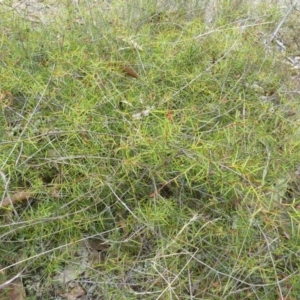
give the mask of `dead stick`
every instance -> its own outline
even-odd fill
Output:
[[[294,7],[296,6],[297,1],[294,1],[290,7],[288,11],[279,24],[272,35],[269,41],[270,44],[274,39],[278,32],[281,27],[282,27],[286,20],[289,15]]]

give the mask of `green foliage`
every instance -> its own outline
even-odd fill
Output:
[[[95,291],[108,299],[139,299],[143,294],[149,299],[190,299],[193,295],[200,299],[276,299],[280,294],[287,296],[293,288],[299,286],[298,228],[299,220],[298,178],[295,173],[299,159],[299,104],[281,91],[289,85],[290,70],[280,65],[280,54],[268,52],[262,42],[262,32],[270,31],[270,23],[255,22],[249,16],[256,12],[234,1],[238,9],[232,15],[232,1],[223,1],[212,29],[202,18],[203,11],[199,5],[199,15],[175,1],[172,10],[160,9],[156,1],[145,7],[136,7],[128,2],[124,12],[121,1],[104,14],[101,7],[97,8],[87,1],[80,8],[80,20],[71,6],[66,6],[68,18],[62,16],[46,26],[32,27],[29,20],[18,20],[15,11],[6,13],[1,22],[6,30],[1,39],[1,54],[0,79],[2,92],[10,91],[16,100],[8,108],[1,101],[0,128],[0,169],[3,183],[0,187],[2,199],[24,189],[32,194],[28,201],[1,208],[1,251],[0,266],[9,274],[25,268],[27,273],[39,271],[46,294],[54,275],[73,259],[71,247],[97,235],[108,245],[99,261],[90,268],[88,276],[95,282],[105,282]],[[137,79],[126,75],[125,66],[139,74]],[[272,8],[274,15],[265,17],[278,22],[279,12]],[[263,98],[277,94],[276,101]]]

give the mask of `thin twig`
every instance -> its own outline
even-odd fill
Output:
[[[270,39],[268,45],[273,41],[278,32],[285,22],[287,18],[296,5],[297,1],[297,0],[293,2],[286,14],[281,21],[275,30]]]
[[[12,277],[12,278],[1,284],[0,285],[0,290],[4,288],[8,285],[12,283],[14,281],[21,276],[24,270],[23,268],[23,270],[18,273],[18,274]]]
[[[269,242],[267,237],[259,225],[258,226],[259,228],[266,242],[266,243],[270,257],[273,267],[275,275],[276,275],[276,282],[280,296],[280,298],[278,299],[282,300],[286,299],[283,295],[283,294],[277,272],[276,267],[276,265],[273,256],[271,248],[271,243],[272,243],[278,239],[279,238],[277,238],[270,243]]]
[[[0,208],[3,207],[8,206],[13,204],[13,200],[11,198],[9,194],[9,179],[7,179],[5,174],[1,169],[0,171],[0,175],[4,184],[4,191],[0,204]],[[17,211],[16,211],[13,206],[14,213],[17,215]],[[4,198],[5,193],[8,196]],[[5,206],[2,205],[5,204]]]

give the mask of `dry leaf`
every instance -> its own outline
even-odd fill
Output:
[[[19,278],[14,281],[14,282],[9,284],[7,288],[10,290],[9,295],[9,299],[12,300],[25,300],[26,295],[24,287],[22,282],[20,278]]]
[[[3,90],[0,97],[0,103],[3,102],[4,104],[3,107],[4,108],[12,106],[12,105],[14,102],[14,98],[11,92]],[[4,103],[6,99],[8,98],[8,102],[6,103]]]
[[[146,109],[136,113],[132,114],[132,118],[136,120],[138,119],[142,119],[141,118],[149,116],[150,112],[155,108],[152,106],[147,106]]]
[[[169,109],[166,113],[166,117],[168,120],[172,120],[173,118],[173,112],[170,110]]]
[[[121,70],[128,75],[137,79],[138,78],[138,74],[131,68],[127,66],[121,66]]]
[[[68,290],[69,291],[61,296],[63,296],[68,300],[74,300],[78,299],[86,294],[85,290],[78,284],[76,284],[76,286]]]
[[[103,251],[107,250],[110,246],[109,244],[103,241],[95,239],[88,239],[87,242],[88,247],[92,249],[92,250]]]
[[[8,196],[3,199],[4,200],[0,202],[0,208],[2,207],[6,207],[10,205],[14,204],[21,201],[28,200],[32,195],[32,193],[28,191],[21,191],[23,192],[18,192],[13,194],[12,196]]]

